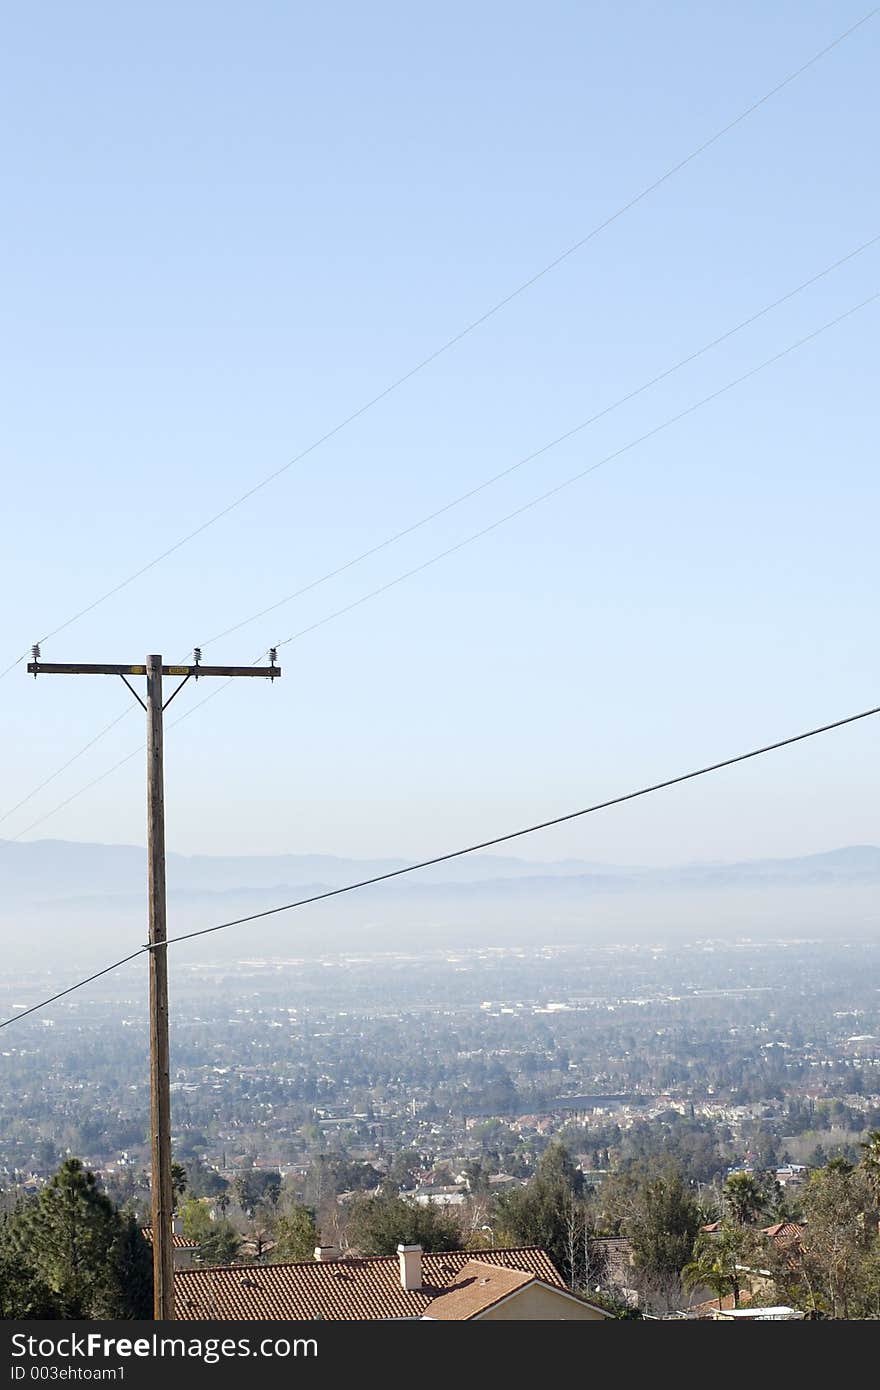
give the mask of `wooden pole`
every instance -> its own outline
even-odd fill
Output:
[[[149,916],[150,1074],[151,1122],[151,1198],[155,1320],[173,1320],[174,1314],[173,1235],[173,1190],[171,1168],[170,1089],[165,852],[163,739],[162,657],[152,655],[147,658],[147,801]]]
[[[152,1180],[151,1193],[155,1320],[174,1319],[173,1231],[173,1187],[171,1169],[170,1089],[164,805],[163,710],[190,679],[206,677],[265,677],[272,682],[281,676],[275,647],[269,650],[269,667],[233,667],[201,666],[201,651],[195,650],[193,665],[163,666],[161,655],[149,655],[145,665],[106,663],[43,663],[38,644],[27,667],[28,674],[95,674],[119,676],[148,715],[147,766],[149,944],[151,1149]],[[162,674],[183,678],[163,705]],[[147,676],[147,702],[130,686],[127,676]]]

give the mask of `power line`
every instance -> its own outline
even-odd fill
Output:
[[[664,431],[782,359],[880,298],[880,291],[875,293],[726,384],[585,468],[572,475],[489,524],[339,609],[274,644],[277,648],[298,639],[351,611],[489,534],[553,497],[595,471]]]
[[[139,745],[90,781],[82,786],[57,805],[34,821],[13,837],[15,841],[19,840],[70,804],[70,803],[101,782],[124,765],[143,752],[143,745]]]
[[[784,358],[877,300],[880,292],[876,292],[691,405],[607,455],[475,532],[331,613],[274,644],[277,648],[297,640],[341,617],[454,554],[553,497],[603,466],[627,453]],[[20,839],[111,774],[141,751],[137,748],[28,826],[13,838]],[[168,726],[173,727],[227,687],[224,682]]]
[[[143,752],[142,743],[104,771],[72,793],[64,800],[34,821],[13,837],[13,841],[19,840],[64,808],[80,796],[104,780],[124,765]],[[173,728],[191,715],[210,699],[231,684],[232,680],[226,680],[213,689],[211,693],[169,722],[167,728]],[[72,761],[106,734],[113,725],[109,725],[77,754]],[[112,722],[118,723],[125,713]],[[258,658],[251,664],[256,665]]]
[[[875,716],[880,710],[877,706],[804,731],[756,748],[559,816],[499,835],[392,870],[219,924],[168,938],[168,945],[190,940],[297,909],[395,879],[484,850],[647,796]],[[1,1029],[73,992],[151,950],[151,946],[144,946],[133,953],[0,1023]]]
[[[44,789],[105,736],[131,712],[131,707],[127,705],[125,709],[86,743],[64,763],[57,768],[39,784],[30,791],[14,805],[0,815],[0,824],[6,820],[21,808],[37,794]],[[16,835],[15,839],[21,838]]]
[[[56,636],[141,577],[236,509],[361,417],[486,323],[676,175],[795,81],[877,15],[880,7],[874,7],[779,82],[566,249],[388,385],[281,466],[268,474],[220,510],[39,639],[41,644]],[[1,680],[28,656],[26,651],[0,672]]]
[[[204,648],[314,590],[351,569],[484,491],[652,388],[815,284],[878,243],[880,235],[875,235],[675,363],[666,368],[569,430],[448,502],[290,594],[198,644]],[[95,735],[65,762],[0,816],[0,825],[65,771],[130,713],[128,705],[125,710]],[[30,826],[13,838],[18,839],[34,827]]]
[[[185,941],[321,901],[396,878],[517,839],[651,794],[836,729],[880,713],[878,706],[691,771],[521,829],[490,838],[404,867],[286,904],[206,928],[168,938],[168,944]]]
[[[80,989],[105,975],[114,971],[147,952],[147,948],[142,947],[137,950],[70,986],[13,1016],[0,1022],[0,1027],[4,1027],[23,1018]]]
[[[566,431],[468,490],[316,579],[200,643],[203,648],[228,636],[325,584],[485,491],[500,481],[559,446],[692,363],[835,271],[878,243],[880,235],[875,235],[711,340]]]

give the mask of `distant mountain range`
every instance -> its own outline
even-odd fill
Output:
[[[880,883],[880,848],[866,844],[794,858],[692,864],[658,868],[605,865],[573,859],[543,863],[511,857],[471,855],[436,866],[406,880],[408,888],[477,892],[481,886],[493,891],[522,892],[526,884],[549,893],[555,889],[608,892],[686,888]],[[135,846],[44,840],[24,843],[0,840],[0,895],[5,902],[43,902],[142,894],[146,876],[146,850]],[[283,893],[294,887],[331,887],[402,868],[409,862],[403,859],[359,860],[325,855],[239,856],[186,856],[170,852],[167,859],[169,894],[180,896],[275,891]]]
[[[294,914],[296,940],[338,944],[342,950],[367,938],[377,948],[444,942],[552,939],[644,935],[735,929],[744,935],[782,929],[826,935],[842,928],[876,931],[880,916],[880,848],[871,845],[847,847],[801,857],[663,867],[616,866],[573,860],[544,863],[484,854],[466,857],[248,929],[248,947],[263,950],[289,948]],[[146,854],[140,847],[46,840],[25,843],[0,841],[0,944],[8,951],[21,942],[22,927],[32,948],[35,932],[49,950],[70,951],[72,929],[78,949],[144,933]],[[169,854],[167,869],[172,930],[188,930],[403,867],[405,860],[357,860],[321,855],[217,857]],[[229,949],[241,951],[243,941],[229,939]]]

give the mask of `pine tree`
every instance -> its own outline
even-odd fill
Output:
[[[132,1217],[123,1217],[98,1186],[94,1173],[85,1170],[79,1159],[68,1158],[33,1203],[19,1209],[10,1220],[8,1247],[13,1257],[31,1271],[38,1283],[49,1290],[58,1316],[70,1318],[121,1318],[150,1316],[151,1282],[149,1251]]]
[[[153,1313],[153,1278],[152,1253],[133,1214],[119,1215],[119,1229],[111,1247],[108,1286],[104,1299],[107,1308],[106,1317],[118,1319],[150,1319]]]
[[[8,1233],[9,1223],[4,1221],[0,1229],[0,1319],[53,1319],[62,1315],[58,1302],[46,1284],[11,1245]]]

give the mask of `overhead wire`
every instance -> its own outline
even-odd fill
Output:
[[[273,644],[277,648],[287,645],[345,615],[479,540],[558,494],[610,462],[631,451],[768,368],[880,299],[880,292],[875,292],[745,372],[610,453],[499,518],[425,560],[312,623]],[[141,745],[21,831],[15,838],[19,840],[141,752]],[[227,681],[217,686],[205,697],[169,724],[170,729],[187,718],[233,682]]]
[[[559,435],[459,495],[298,589],[199,643],[204,649],[329,582],[487,490],[497,483],[561,445],[678,372],[758,321],[880,242],[880,234],[877,234],[690,353]]]
[[[86,977],[32,1006],[0,1022],[0,1028],[4,1027],[44,1008],[69,994],[73,993],[100,978],[120,968],[131,961],[146,953],[145,948],[141,947],[135,951]]]
[[[195,645],[204,648],[232,634],[327,583],[451,511],[578,434],[681,370],[876,245],[880,239],[879,233],[871,237],[698,348],[553,439],[461,494],[293,592]],[[114,728],[131,711],[126,708],[59,767],[0,816],[0,825],[59,776]],[[399,583],[418,569],[391,581],[391,586],[383,586],[340,611],[340,615]],[[12,838],[18,839],[48,818],[53,810]],[[440,556],[426,561],[426,567],[434,564]],[[332,620],[335,614],[321,620],[319,625]],[[69,803],[65,800],[57,809]]]
[[[41,644],[55,637],[147,573],[224,518],[369,411],[486,323],[694,161],[872,20],[880,10],[874,6],[786,76],[559,254],[402,374],[282,465],[265,476],[199,525],[180,537],[172,544],[38,639]],[[28,657],[25,651],[0,672],[1,680]]]
[[[489,534],[548,500],[600,468],[634,449],[789,355],[879,299],[880,292],[876,292],[747,371],[585,468],[573,474],[499,518],[417,565],[322,618],[273,644],[277,649],[296,640],[353,610]]]
[[[43,814],[13,837],[13,841],[18,841],[59,812],[80,796],[104,780],[144,751],[144,744],[141,743],[108,768],[72,793],[64,800]],[[223,681],[212,689],[209,694],[181,713],[175,718],[168,721],[165,727],[169,731],[188,718],[205,703],[233,683],[232,679]],[[255,665],[265,654],[261,653],[251,664]],[[124,715],[120,715],[113,723],[118,723]]]
[[[102,739],[130,713],[130,707],[126,706],[120,714],[115,717],[68,759],[32,789],[14,805],[0,815],[0,825],[30,801],[35,796],[49,785]]]
[[[539,822],[511,832],[507,832],[418,862],[346,885],[209,927],[168,937],[168,945],[190,940],[345,894],[500,845],[669,788],[865,719],[880,713],[880,706],[877,706],[690,771],[593,804],[587,807]],[[150,951],[155,948],[147,945],[144,950]]]
[[[166,945],[173,945],[244,925],[400,878],[484,850],[639,799],[867,719],[880,713],[879,705],[674,776],[561,815],[469,844],[407,865],[250,914],[203,928],[169,937]],[[1,1029],[40,1010],[137,958],[156,949],[156,944],[149,944],[39,1002],[0,1022]]]

